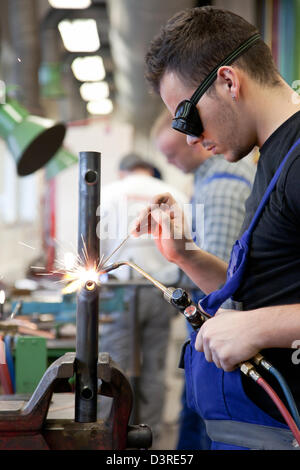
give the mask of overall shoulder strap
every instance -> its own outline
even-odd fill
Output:
[[[263,211],[269,199],[272,192],[275,187],[280,175],[285,163],[291,154],[300,143],[300,139],[298,139],[293,145],[283,159],[276,171],[263,196],[261,201],[254,215],[248,228],[243,235],[243,238],[249,240],[254,230]]]

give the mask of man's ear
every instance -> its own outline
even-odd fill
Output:
[[[240,91],[240,76],[238,72],[235,68],[228,66],[223,66],[218,69],[217,74],[217,78],[220,84],[223,85],[223,89],[226,92],[230,93],[232,99],[237,100],[238,100]]]

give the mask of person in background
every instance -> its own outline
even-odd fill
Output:
[[[139,422],[148,424],[152,428],[155,446],[160,433],[165,393],[165,369],[171,319],[176,311],[163,297],[161,291],[154,287],[141,287],[137,289],[125,286],[123,298],[123,308],[110,314],[113,323],[102,325],[100,331],[100,350],[110,353],[114,361],[118,363],[129,377],[133,376],[132,363],[132,348],[133,328],[138,328],[140,339],[140,366],[139,377],[135,377],[138,393],[136,399],[139,405]],[[130,226],[142,208],[146,207],[155,194],[167,191],[173,194],[183,207],[188,201],[186,195],[154,175],[159,175],[158,169],[135,153],[130,153],[122,158],[119,165],[119,179],[103,187],[101,195],[101,252],[107,257],[130,231]],[[133,262],[164,284],[173,286],[178,281],[180,272],[176,265],[169,264],[157,250],[151,235],[146,235],[140,239],[130,238],[112,257],[108,263],[125,260]],[[122,282],[148,281],[129,266],[123,266],[111,273]],[[136,305],[137,324],[132,324],[132,305]],[[135,293],[138,297],[134,298]]]
[[[256,168],[250,157],[247,161],[242,161],[234,165],[227,162],[222,155],[214,155],[199,145],[188,146],[184,134],[178,133],[171,127],[172,117],[167,109],[159,117],[152,128],[152,136],[155,146],[167,159],[169,163],[175,166],[185,173],[192,173],[194,177],[193,193],[191,201],[193,234],[195,243],[200,247],[228,262],[233,244],[238,236],[245,216],[245,203],[249,196],[255,175]],[[182,410],[180,418],[179,436],[177,445],[177,449],[210,449],[210,440],[206,434],[205,425],[201,417],[187,406],[184,387],[182,398]],[[196,285],[192,283],[192,300],[197,303],[204,294]],[[223,308],[236,308],[235,303],[230,300],[224,303]],[[191,334],[191,328],[187,322],[188,330]]]

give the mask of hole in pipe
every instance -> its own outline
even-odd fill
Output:
[[[90,280],[91,281],[87,281],[85,285],[86,289],[90,291],[94,289],[95,287],[95,282]]]
[[[91,389],[87,387],[84,387],[81,392],[81,397],[84,399],[89,400],[93,397],[93,393]]]
[[[97,182],[98,178],[98,175],[96,171],[92,170],[87,170],[84,177],[85,181],[88,185],[93,185]]]

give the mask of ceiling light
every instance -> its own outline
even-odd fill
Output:
[[[87,56],[85,57],[77,57],[72,63],[71,67],[74,74],[77,80],[85,82],[86,81],[102,81],[105,77],[105,71],[102,58],[99,56]]]
[[[89,82],[83,83],[80,87],[80,93],[83,100],[88,101],[98,100],[106,98],[108,98],[109,94],[109,87],[107,82],[103,81],[99,82]]]
[[[112,112],[113,108],[113,104],[111,100],[109,99],[104,99],[102,100],[97,100],[91,101],[87,103],[87,109],[90,114],[104,115],[109,114]]]
[[[100,46],[100,42],[97,27],[97,22],[93,19],[83,19],[69,20],[67,19],[62,21],[58,24],[58,28],[62,38],[65,48],[70,52],[94,52],[98,50]]]
[[[91,0],[49,0],[50,5],[54,8],[71,9],[83,9],[89,7],[91,4]]]

